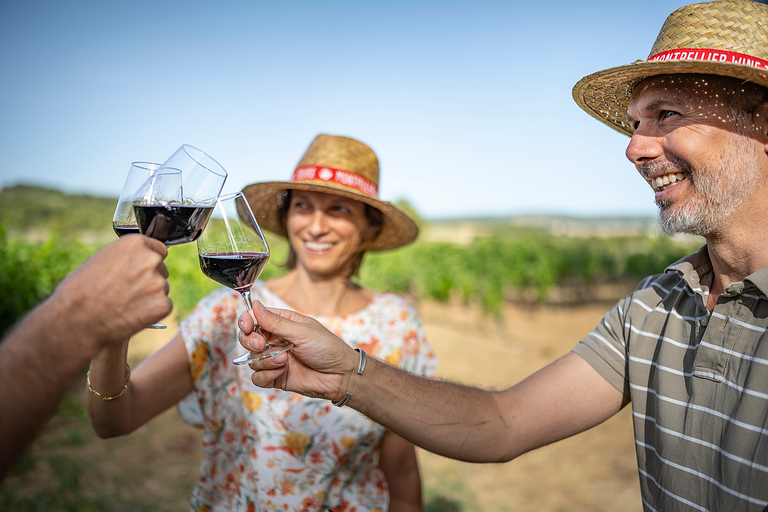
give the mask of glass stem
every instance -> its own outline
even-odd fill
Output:
[[[258,328],[258,323],[253,313],[252,308],[251,292],[249,288],[240,292],[241,296],[242,296],[246,306],[246,309],[250,315],[253,320],[254,324],[253,330],[255,333],[257,326]]]
[[[242,297],[246,305],[246,308],[252,319],[254,323],[253,333],[261,329],[258,323],[252,310],[251,290],[249,286],[246,290],[240,291]],[[267,341],[265,336],[265,350],[273,346]]]

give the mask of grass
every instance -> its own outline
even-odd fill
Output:
[[[124,464],[107,446],[109,442],[95,438],[88,421],[83,399],[84,379],[81,378],[72,386],[63,400],[57,412],[31,450],[25,454],[0,488],[0,510],[23,512],[142,512],[179,510],[177,499],[169,503],[160,496],[144,492],[134,492],[132,488],[137,473],[143,473],[144,478],[160,481],[164,478],[155,468],[148,466],[143,468]],[[177,486],[176,494],[187,503],[191,494],[191,485],[187,483]],[[172,481],[165,483],[173,485]]]
[[[439,478],[430,478],[430,475],[422,474],[424,493],[424,512],[483,512],[476,508],[477,499],[474,491],[470,489],[463,478],[466,467],[453,465],[440,472]]]

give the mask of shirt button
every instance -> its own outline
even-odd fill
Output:
[[[701,325],[705,327],[708,325],[709,320],[709,316],[706,316],[701,319]]]

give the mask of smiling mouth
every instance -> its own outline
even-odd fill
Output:
[[[306,247],[310,250],[319,252],[329,250],[333,245],[329,243],[323,243],[306,241],[305,243]]]
[[[686,178],[686,174],[678,172],[676,173],[672,173],[649,180],[649,183],[652,187],[655,192],[659,192],[665,190],[678,182],[682,181]]]

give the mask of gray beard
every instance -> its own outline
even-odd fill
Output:
[[[686,180],[690,180],[690,185],[693,195],[684,206],[676,208],[669,201],[657,200],[659,225],[662,232],[668,236],[683,233],[704,236],[711,235],[718,232],[723,223],[754,191],[754,185],[757,181],[758,173],[757,163],[752,154],[753,150],[747,137],[734,135],[733,142],[724,150],[715,166],[707,166],[694,170],[688,162],[678,158],[659,164],[652,163],[641,165],[640,171],[645,177],[649,173],[661,170],[666,173],[673,172],[682,172],[686,174]]]

